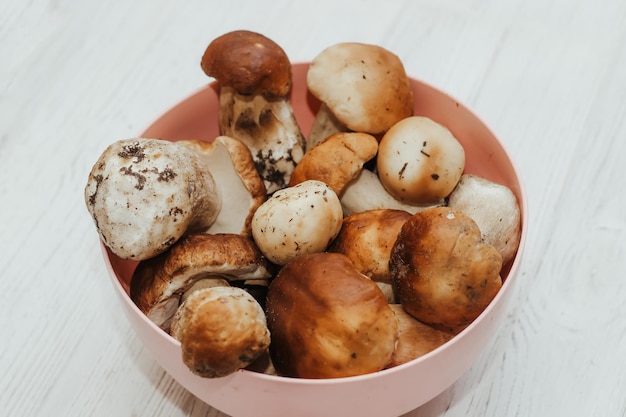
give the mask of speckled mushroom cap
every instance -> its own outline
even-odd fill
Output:
[[[232,87],[237,93],[246,95],[259,94],[271,96],[286,96],[291,89],[292,77],[290,60],[282,48],[272,40],[258,33],[244,30],[237,30],[225,34],[212,41],[206,49],[201,61],[201,66],[205,74],[216,79],[222,85]]]
[[[326,104],[335,117],[350,130],[375,134],[383,133],[399,120],[412,115],[414,107],[413,94],[402,62],[396,55],[382,47],[368,44],[347,42],[336,44],[324,50],[313,59],[307,74],[307,86],[313,95]]]
[[[399,200],[409,204],[430,204],[438,202],[450,194],[457,184],[465,168],[465,152],[463,146],[446,127],[427,117],[419,116],[413,116],[404,119],[392,126],[385,134],[380,142],[377,160],[377,167],[378,175],[382,184],[389,193]]]
[[[208,227],[214,222],[221,208],[221,195],[212,175],[197,153],[177,143],[158,139],[136,138],[116,141],[103,152],[92,168],[85,189],[85,202],[104,244],[118,256],[125,259],[142,260],[158,255],[166,250],[187,232]]]

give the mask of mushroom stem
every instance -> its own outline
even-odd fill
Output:
[[[223,135],[234,137],[246,144],[250,150],[257,170],[263,180],[268,194],[287,186],[293,170],[304,154],[305,141],[288,97],[267,97],[263,95],[246,95],[238,93],[231,87],[222,86],[220,92],[220,110],[219,119],[220,129]]]
[[[326,103],[322,103],[316,114],[307,142],[307,151],[311,149],[335,133],[349,131],[345,125],[339,121],[335,115],[332,112]]]

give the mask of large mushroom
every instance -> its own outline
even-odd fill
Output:
[[[137,138],[116,141],[103,152],[91,170],[84,192],[87,208],[105,245],[118,256],[125,259],[142,260],[155,256],[165,251],[186,233],[207,228],[213,224],[221,208],[222,201],[220,192],[210,171],[198,154],[177,143],[155,139]]]
[[[447,207],[426,209],[414,215],[404,223],[391,252],[389,264],[391,280],[400,302],[405,310],[420,321],[438,328],[455,331],[469,324],[484,310],[498,292],[502,285],[500,274],[502,263],[502,258],[497,249],[483,241],[479,228],[471,218],[460,212]]]
[[[156,257],[140,262],[134,272],[131,280],[130,295],[134,303],[148,318],[165,331],[169,332],[172,318],[178,308],[185,293],[202,279],[226,280],[228,282],[240,282],[250,279],[269,279],[272,275],[272,267],[251,240],[238,234],[192,234],[179,241],[166,252]]]
[[[313,59],[307,74],[307,86],[310,92],[322,102],[312,129],[313,134],[309,138],[309,143],[314,144],[324,140],[333,131],[348,130],[373,134],[374,135],[383,133],[400,120],[412,115],[414,107],[413,95],[405,69],[399,57],[383,47],[363,43],[343,42],[326,48]]]
[[[383,294],[372,280],[359,273],[347,257],[336,253],[314,253],[296,258],[283,267],[271,283],[268,293],[266,311],[268,326],[272,335],[270,354],[276,371],[281,375],[306,378],[329,378],[353,376],[378,371],[390,363],[398,337],[398,323]]]
[[[263,179],[268,195],[288,184],[292,171],[303,155],[305,147],[304,138],[295,117],[289,96],[292,83],[291,63],[283,49],[273,41],[262,35],[254,32],[239,30],[224,34],[211,42],[206,49],[201,62],[202,69],[208,76],[216,79],[220,83],[219,104],[219,124],[222,134],[236,138],[244,142],[250,149],[258,171]]]

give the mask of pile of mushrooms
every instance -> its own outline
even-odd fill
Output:
[[[414,97],[401,60],[391,52],[374,44],[342,43],[330,46],[313,59],[307,77],[307,88],[322,104],[306,142],[290,104],[291,65],[284,51],[274,41],[254,32],[234,30],[210,42],[202,58],[202,70],[219,83],[219,122],[221,134],[212,143],[185,139],[173,142],[149,138],[124,139],[111,144],[94,164],[85,188],[85,202],[104,244],[118,257],[139,261],[131,279],[130,297],[147,317],[181,343],[183,361],[195,374],[211,378],[224,376],[243,368],[290,377],[333,378],[374,372],[410,361],[440,346],[475,319],[495,296],[501,286],[500,269],[513,259],[520,239],[520,211],[514,194],[506,187],[465,172],[465,149],[446,127],[414,112]]]

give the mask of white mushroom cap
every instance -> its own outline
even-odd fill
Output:
[[[121,258],[138,260],[147,259],[165,251],[188,231],[208,227],[214,222],[221,207],[221,197],[212,175],[195,152],[176,143],[163,140],[139,138],[116,141],[105,150],[95,164],[89,176],[85,189],[85,202],[105,245]]]
[[[400,59],[387,49],[374,45],[347,42],[336,44],[324,50],[313,59],[307,74],[307,85],[311,93],[326,105],[339,121],[350,130],[375,134],[383,133],[398,121],[412,114],[414,108],[413,95],[406,72]]]
[[[278,265],[282,265],[299,255],[324,251],[341,229],[343,214],[341,204],[335,192],[325,183],[315,180],[308,180],[293,186],[278,191],[258,208],[253,217],[252,224],[252,234],[257,245],[263,254],[271,261]]]
[[[513,259],[518,248],[521,236],[521,216],[519,207],[516,197],[509,188],[475,175],[465,174],[461,178],[458,185],[450,195],[448,206],[462,212],[471,218],[477,223],[485,241],[496,248],[502,256],[504,265]]]
[[[449,195],[457,184],[463,172],[465,165],[465,153],[463,147],[447,128],[427,117],[414,116],[405,119],[394,125],[383,137],[379,145],[379,151],[377,161],[378,174],[383,185],[391,195],[402,201],[412,204],[422,204],[436,202]]]

